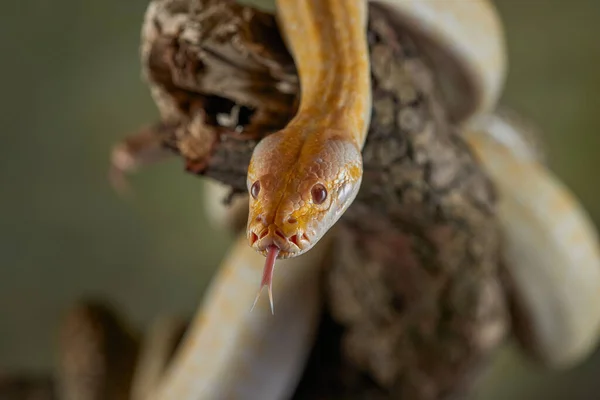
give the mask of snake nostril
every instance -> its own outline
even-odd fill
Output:
[[[266,229],[264,229],[260,234],[258,237],[258,239],[262,239],[266,236],[268,235],[268,230]]]
[[[290,224],[295,224],[297,223],[297,219],[293,217],[289,217],[287,221]]]

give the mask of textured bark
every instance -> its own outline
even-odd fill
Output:
[[[57,400],[55,392],[54,382],[51,376],[47,376],[43,375],[37,376],[29,374],[15,374],[5,375],[0,373],[0,399],[7,400]]]
[[[101,302],[80,300],[66,315],[61,327],[60,337],[59,360],[56,376],[57,393],[61,400],[128,400],[139,344],[138,335],[131,330],[113,308]]]
[[[407,31],[390,27],[385,16],[373,6],[370,10],[369,36],[373,89],[373,117],[364,150],[364,177],[360,194],[340,222],[334,259],[326,274],[327,309],[312,358],[297,392],[296,399],[370,398],[439,399],[457,395],[469,387],[474,373],[504,337],[508,321],[504,295],[498,278],[499,234],[494,217],[494,190],[448,118],[433,75]],[[187,170],[229,184],[234,192],[245,192],[247,166],[253,149],[261,137],[284,126],[295,111],[299,89],[293,62],[282,42],[272,15],[222,0],[155,0],[150,5],[143,31],[142,55],[144,70],[161,115],[153,138],[184,158]]]

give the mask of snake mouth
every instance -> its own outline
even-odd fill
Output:
[[[306,248],[310,248],[310,240],[306,233],[300,232],[294,234],[288,237],[279,229],[272,229],[265,228],[261,232],[257,233],[254,231],[249,232],[248,237],[250,246],[265,256],[269,247],[274,246],[278,247],[280,250],[278,258],[289,258],[304,252]]]

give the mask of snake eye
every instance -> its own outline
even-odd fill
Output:
[[[318,183],[312,187],[311,192],[312,199],[315,204],[321,204],[326,200],[327,196],[327,190],[322,184]]]
[[[250,193],[253,198],[256,199],[257,199],[258,195],[259,195],[261,186],[260,185],[260,181],[256,180],[252,185],[250,189]]]

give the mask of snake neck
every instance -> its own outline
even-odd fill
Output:
[[[352,141],[361,149],[364,144],[371,113],[371,98],[369,56],[366,36],[367,20],[367,2],[352,0],[277,0],[279,23],[288,46],[295,61],[299,76],[301,89],[301,96],[298,112],[285,129],[308,141],[312,135],[317,137],[333,134]]]

